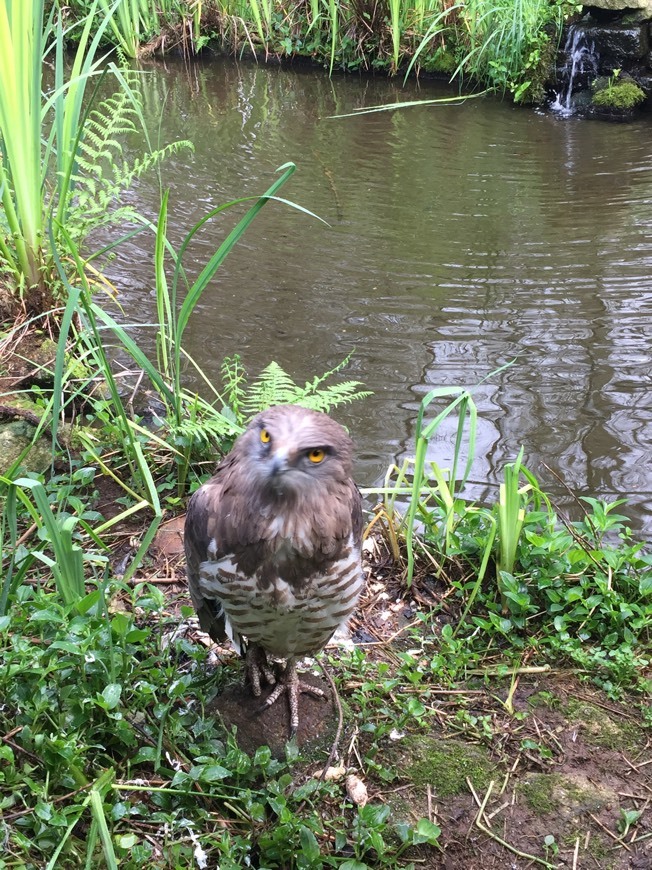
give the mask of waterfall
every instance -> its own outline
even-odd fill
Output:
[[[572,95],[574,90],[581,86],[585,87],[598,75],[598,61],[593,40],[589,39],[584,28],[580,25],[573,25],[569,27],[564,50],[566,61],[560,71],[560,91],[555,93],[555,98],[551,105],[552,110],[567,115],[572,113]]]

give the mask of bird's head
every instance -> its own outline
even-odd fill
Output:
[[[247,457],[249,471],[258,486],[270,495],[288,497],[300,497],[305,491],[312,493],[321,486],[326,488],[349,480],[351,474],[353,443],[344,428],[325,414],[295,405],[272,406],[254,418],[237,442],[236,449]]]

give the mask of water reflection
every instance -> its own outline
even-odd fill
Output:
[[[196,145],[194,155],[180,154],[164,164],[164,183],[171,188],[170,236],[177,241],[210,208],[227,200],[264,191],[283,162],[293,159],[300,168],[283,194],[327,219],[329,227],[275,202],[265,209],[202,300],[187,333],[188,349],[216,381],[223,356],[239,351],[252,374],[274,358],[301,381],[332,366],[355,347],[350,373],[376,391],[373,398],[336,415],[352,429],[360,449],[359,480],[368,486],[378,479],[391,459],[410,453],[415,411],[422,396],[435,385],[472,385],[512,357],[517,363],[475,392],[481,415],[475,480],[495,480],[495,471],[524,444],[528,466],[557,494],[564,490],[543,467],[544,462],[581,494],[632,497],[638,523],[652,529],[652,417],[650,344],[652,304],[652,176],[646,123],[608,125],[538,114],[488,100],[333,120],[329,116],[362,106],[444,93],[438,84],[404,90],[386,79],[329,78],[313,70],[284,71],[217,60],[189,67],[169,63],[151,67],[146,78],[147,112],[154,130],[162,113],[162,141],[188,137]],[[151,241],[141,236],[131,241],[111,267],[128,317],[145,322],[153,315]],[[235,215],[214,222],[191,249],[190,260],[198,270],[235,221]],[[156,180],[141,179],[131,198],[153,217],[159,204]],[[432,457],[444,462],[452,449],[454,434],[446,429],[432,447]]]

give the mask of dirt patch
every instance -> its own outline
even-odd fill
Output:
[[[373,797],[389,801],[397,813],[412,821],[425,816],[441,826],[441,854],[432,850],[422,866],[437,868],[462,867],[480,870],[497,867],[525,868],[535,866],[649,870],[652,866],[652,752],[649,732],[637,724],[637,740],[628,728],[634,718],[625,705],[606,704],[601,693],[589,691],[571,677],[524,682],[516,698],[518,708],[531,711],[515,722],[491,695],[473,695],[476,711],[492,717],[493,737],[488,737],[486,745],[475,749],[476,766],[458,762],[474,746],[458,736],[447,741],[448,730],[445,726],[436,738],[405,735],[397,786],[389,792],[380,787]],[[600,712],[602,734],[617,734],[624,728],[632,742],[613,746],[597,745],[590,720],[577,718],[579,703]],[[528,704],[528,699],[543,694],[557,704]],[[456,786],[451,790],[451,777],[457,769]]]

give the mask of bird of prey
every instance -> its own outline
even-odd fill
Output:
[[[300,692],[321,693],[298,679],[296,660],[320,652],[338,627],[352,615],[364,583],[361,561],[362,512],[360,494],[351,476],[353,443],[344,429],[326,414],[294,405],[278,405],[255,416],[214,475],[190,499],[185,525],[185,546],[189,590],[202,627],[217,643],[229,637],[238,652],[246,652],[246,671],[253,694],[259,697],[263,681],[274,686],[262,709],[272,705],[284,692],[288,696],[291,736],[299,729],[298,705]]]

